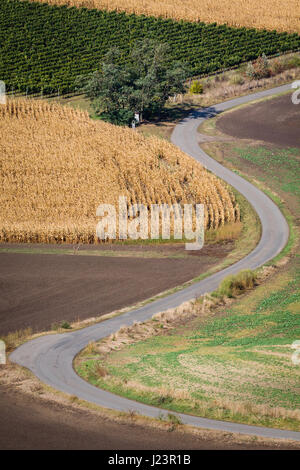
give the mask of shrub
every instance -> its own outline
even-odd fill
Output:
[[[66,321],[62,321],[61,323],[53,323],[51,326],[51,330],[58,331],[56,330],[63,329],[70,329],[72,328],[70,324]]]
[[[293,57],[288,59],[287,62],[287,68],[293,68],[300,67],[300,58],[299,56],[295,56]]]
[[[246,69],[246,76],[251,79],[254,79],[255,77],[255,72],[254,67],[252,63],[253,62],[249,62]]]
[[[247,67],[246,71],[246,75],[251,79],[260,79],[269,77],[271,74],[271,70],[269,64],[269,62],[265,54],[261,55],[263,56],[258,57],[258,59],[253,63],[250,62]]]
[[[271,67],[271,73],[272,75],[276,75],[284,71],[285,69],[285,65],[282,60],[276,59],[275,59],[272,64]]]
[[[217,74],[214,78],[215,82],[217,83],[226,81],[226,75],[223,71],[223,73]]]
[[[230,84],[235,85],[243,85],[244,83],[244,79],[241,75],[235,74],[237,75],[233,75],[230,80]]]
[[[211,88],[213,84],[213,80],[211,78],[207,77],[202,80],[203,88],[204,89],[209,89]]]
[[[193,81],[190,88],[189,92],[192,94],[202,94],[203,92],[203,85],[198,79],[197,81]]]
[[[174,425],[181,425],[182,423],[181,419],[178,416],[171,413],[168,413],[167,417],[168,421]]]
[[[227,297],[231,298],[242,293],[244,291],[253,288],[255,284],[256,279],[256,275],[253,271],[249,270],[244,270],[236,275],[229,276],[224,279],[221,283],[217,291],[218,295],[222,297]]]
[[[98,352],[97,345],[95,341],[90,341],[92,342],[89,342],[84,351],[86,355],[94,354]]]
[[[170,395],[166,394],[161,394],[157,397],[157,401],[158,405],[162,405],[165,404],[170,403],[174,400],[173,399]]]
[[[300,67],[300,56],[298,55],[294,55],[296,56],[292,56],[277,58],[273,61],[270,64],[270,69],[271,75],[276,75],[290,69]]]

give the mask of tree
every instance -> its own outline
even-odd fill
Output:
[[[125,63],[122,51],[117,48],[112,48],[105,56],[99,69],[85,77],[78,77],[77,86],[92,100],[94,108],[99,117],[106,120],[117,124],[128,125],[133,119],[135,113],[150,116],[160,113],[168,98],[186,90],[184,82],[188,76],[188,71],[185,65],[178,62],[172,63],[169,45],[159,43],[153,40],[146,39],[135,44]]]

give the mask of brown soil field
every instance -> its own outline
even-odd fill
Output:
[[[220,433],[201,431],[200,435],[185,433],[175,430],[171,432],[153,427],[144,426],[134,422],[122,423],[105,418],[89,411],[44,400],[36,396],[20,393],[9,387],[0,385],[0,402],[1,428],[6,431],[0,433],[0,450],[42,449],[53,450],[92,449],[107,450],[116,449],[120,450],[133,449],[137,450],[152,449],[204,449],[208,450],[225,449],[245,449],[249,450],[270,449],[291,449],[296,447],[291,444],[283,442],[278,444],[263,442],[255,442],[250,439],[234,437]]]
[[[290,93],[271,100],[264,101],[247,106],[247,112],[242,108],[226,114],[218,119],[217,126],[221,131],[237,138],[259,140],[283,147],[296,147],[300,148],[300,106],[292,103]]]
[[[205,246],[200,252],[186,252],[182,244],[154,246],[127,246],[119,247],[111,245],[104,248],[115,250],[115,256],[70,255],[57,253],[59,249],[57,245],[51,249],[56,250],[56,254],[0,252],[0,284],[1,288],[0,307],[0,336],[29,327],[36,331],[48,329],[55,323],[63,321],[72,322],[106,314],[135,304],[157,294],[186,282],[206,271],[225,257],[233,247],[232,242]],[[20,247],[30,249],[30,245],[14,245],[13,249]],[[81,248],[88,252],[92,247]],[[9,245],[0,245],[6,249]],[[137,255],[130,258],[130,253]]]

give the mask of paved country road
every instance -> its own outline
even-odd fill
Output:
[[[284,247],[288,239],[289,233],[287,222],[278,208],[265,194],[236,174],[225,168],[207,155],[199,146],[197,140],[197,129],[202,121],[232,107],[254,100],[289,90],[291,85],[285,85],[280,87],[228,101],[209,108],[193,112],[189,116],[176,126],[172,136],[172,142],[215,174],[233,186],[247,198],[259,215],[262,226],[262,235],[259,244],[248,256],[231,266],[213,275],[182,290],[118,317],[100,323],[75,332],[40,337],[26,343],[13,352],[10,357],[11,361],[30,369],[40,380],[57,389],[106,408],[122,411],[132,410],[143,415],[157,418],[162,413],[161,409],[126,399],[95,387],[81,379],[75,372],[73,368],[73,359],[88,343],[105,337],[117,331],[121,325],[130,325],[135,321],[145,321],[157,312],[178,306],[182,303],[210,291],[216,289],[222,279],[230,274],[234,274],[245,268],[253,269],[260,266],[278,254]],[[300,441],[300,432],[287,431],[208,419],[182,414],[177,414],[183,423],[204,428],[274,438],[294,439]]]

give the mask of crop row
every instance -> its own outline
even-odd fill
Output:
[[[6,82],[8,90],[35,92],[42,90],[46,93],[56,90],[62,92],[73,91],[75,78],[81,74],[85,74],[97,69],[104,55],[111,46],[118,46],[123,52],[123,60],[126,61],[130,50],[135,41],[144,38],[153,38],[171,45],[171,61],[180,60],[188,64],[193,76],[209,73],[253,59],[263,53],[270,55],[300,48],[300,36],[296,34],[279,33],[271,31],[242,28],[233,28],[222,25],[186,22],[114,12],[53,6],[16,0],[1,0],[0,7],[0,79]]]
[[[120,126],[90,120],[87,113],[44,100],[8,100],[6,105],[0,107],[0,185],[2,189],[0,193],[0,242],[91,243],[95,241],[95,229],[99,220],[96,216],[96,208],[103,203],[118,205],[120,194],[126,196],[129,205],[139,203],[147,205],[165,203],[170,204],[204,203],[205,227],[216,229],[228,223],[232,224],[240,219],[240,209],[230,189],[219,179],[166,140],[146,137]]]

